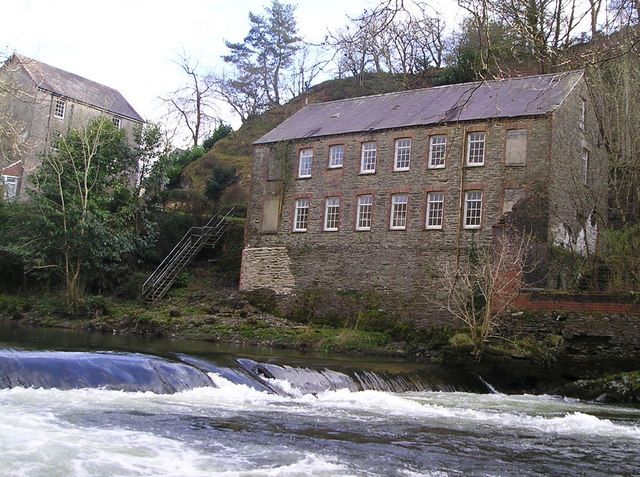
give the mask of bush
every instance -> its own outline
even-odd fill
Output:
[[[474,346],[473,340],[471,338],[467,333],[459,333],[451,337],[449,341],[449,345],[456,347],[469,347]]]
[[[246,295],[249,304],[260,310],[273,314],[276,314],[278,309],[278,301],[276,292],[270,289],[264,288],[261,288],[247,292]]]

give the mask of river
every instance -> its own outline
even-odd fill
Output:
[[[508,395],[495,392],[478,377],[457,369],[405,361],[301,354],[281,350],[218,346],[202,342],[160,340],[1,326],[0,335],[0,475],[33,476],[212,476],[337,476],[638,475],[640,466],[640,409],[573,400],[555,396]]]

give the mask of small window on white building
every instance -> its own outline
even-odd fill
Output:
[[[480,228],[481,224],[482,208],[482,191],[465,191],[464,216],[464,228],[471,229]]]
[[[390,228],[393,230],[405,230],[407,221],[407,212],[408,196],[403,194],[392,195],[391,213]]]
[[[485,132],[474,132],[467,135],[467,166],[480,166],[484,165],[485,147]]]
[[[115,117],[113,117],[112,120],[113,124],[117,127],[116,128],[120,129],[121,127],[122,121],[121,123],[121,118]]]
[[[4,191],[4,199],[8,201],[15,200],[18,194],[18,188],[19,178],[15,176],[4,175],[0,176],[1,181]]]
[[[329,147],[329,168],[339,168],[343,167],[344,155],[344,145],[334,145]]]
[[[372,222],[373,195],[363,195],[358,197],[358,205],[356,221],[356,230],[370,230]]]
[[[294,224],[293,231],[298,232],[306,232],[308,228],[309,212],[309,199],[297,199],[295,203],[295,207]]]
[[[395,150],[394,171],[406,171],[410,169],[411,143],[411,138],[404,138],[402,139],[397,139],[395,142]]]
[[[589,167],[590,153],[588,149],[584,148],[583,149],[582,157],[583,167],[583,183],[588,186],[589,180],[588,182],[589,176]]]
[[[312,170],[313,148],[309,148],[300,150],[299,163],[298,174],[298,178],[310,178]]]
[[[444,204],[444,192],[429,192],[427,195],[426,227],[428,229],[442,229],[443,224]]]
[[[429,152],[429,157],[428,168],[445,168],[446,148],[446,135],[438,135],[430,137]]]
[[[57,99],[55,100],[54,109],[54,116],[57,118],[64,119],[65,115],[66,105],[66,101],[65,101],[61,99]]]
[[[326,199],[325,214],[324,231],[337,231],[339,226],[339,221],[340,197],[330,197]]]
[[[371,174],[375,173],[376,165],[377,150],[377,146],[375,142],[367,142],[362,144],[361,159],[361,163],[360,174]]]

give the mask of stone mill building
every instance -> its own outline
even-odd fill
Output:
[[[404,315],[419,318],[434,316],[431,297],[439,292],[429,272],[428,264],[461,256],[471,243],[490,243],[496,225],[518,212],[542,241],[581,252],[596,246],[598,226],[606,198],[606,164],[601,153],[597,125],[583,71],[568,72],[444,86],[307,105],[255,142],[251,187],[241,273],[241,290],[268,288],[287,296],[313,288],[327,294],[357,292],[375,293],[381,306],[400,309]]]

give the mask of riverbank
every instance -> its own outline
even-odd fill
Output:
[[[637,373],[626,377],[611,377],[619,373],[637,371],[640,351],[636,344],[638,333],[624,333],[636,324],[637,318],[572,316],[549,313],[515,313],[508,319],[501,338],[491,342],[480,361],[474,357],[462,329],[432,328],[416,328],[396,323],[373,327],[361,316],[336,326],[290,320],[265,311],[269,307],[253,296],[241,293],[221,275],[212,275],[207,269],[194,269],[183,283],[158,304],[150,306],[136,300],[108,297],[89,297],[80,309],[71,310],[56,296],[26,296],[0,295],[0,317],[4,320],[27,326],[68,328],[82,331],[126,335],[156,336],[165,339],[187,339],[328,353],[361,354],[399,357],[420,361],[456,364],[488,378],[500,391],[544,394],[558,394],[617,402],[636,402],[640,401]],[[616,336],[605,336],[612,330],[616,330]],[[597,330],[594,323],[603,323]]]

